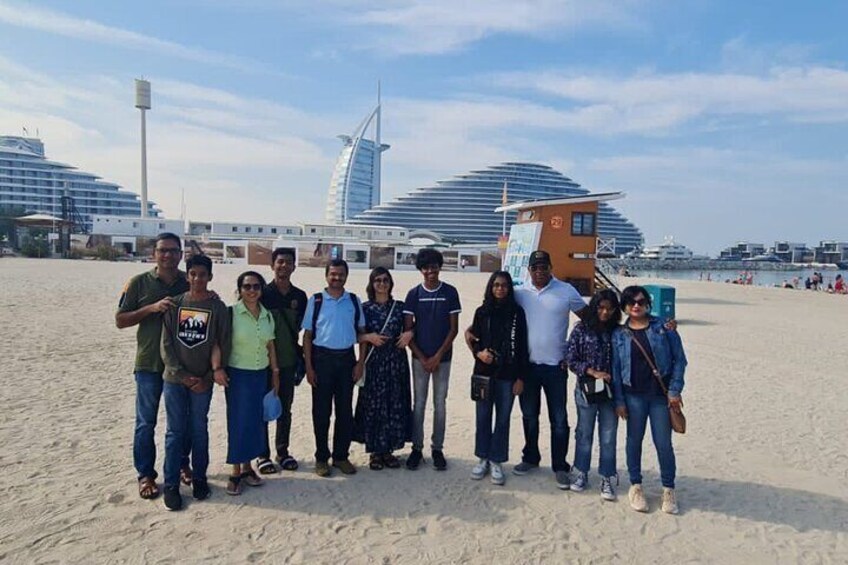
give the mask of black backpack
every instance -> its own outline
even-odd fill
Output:
[[[312,339],[315,340],[317,336],[317,322],[323,302],[323,292],[320,292],[313,295],[314,305],[312,319]],[[359,327],[361,304],[356,294],[349,292],[349,294],[354,305],[354,331],[356,335],[359,331]]]

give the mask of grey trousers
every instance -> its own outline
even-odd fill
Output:
[[[446,426],[446,401],[448,389],[451,361],[446,361],[439,364],[436,372],[432,373],[433,387],[433,431],[431,439],[431,449],[436,450],[442,450],[443,446]],[[426,371],[418,359],[413,358],[412,363],[414,397],[413,418],[413,449],[422,450],[424,446],[424,428],[425,414],[431,374]]]

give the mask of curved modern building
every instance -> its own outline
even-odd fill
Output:
[[[455,176],[448,180],[438,181],[435,186],[418,189],[361,213],[347,223],[403,226],[411,231],[432,232],[446,241],[459,243],[494,244],[502,232],[503,216],[492,211],[504,203],[503,196],[505,184],[508,202],[512,202],[569,196],[587,195],[589,191],[549,166],[531,163],[509,162]],[[599,204],[598,231],[599,237],[606,240],[614,239],[615,254],[620,255],[642,246],[643,236],[639,229],[606,203]],[[515,219],[515,212],[507,214],[507,234]]]
[[[325,219],[328,223],[343,224],[358,214],[379,204],[381,199],[380,180],[381,154],[390,147],[380,141],[380,131],[381,109],[378,96],[378,104],[356,129],[352,135],[343,135],[337,136],[345,143],[335,166],[330,185]],[[374,125],[374,140],[365,137],[371,125]]]
[[[43,142],[37,138],[10,136],[0,136],[0,209],[12,210],[21,208],[27,213],[40,213],[62,217],[62,198],[67,190],[87,230],[91,231],[93,215],[129,216],[140,217],[141,205],[138,194],[123,190],[119,185],[103,181],[96,175],[78,170],[72,166],[45,158]],[[148,203],[148,213],[149,217],[158,217],[160,212],[154,203]]]

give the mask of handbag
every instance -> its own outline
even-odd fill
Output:
[[[663,381],[661,375],[654,362],[640,342],[639,342],[628,329],[628,334],[633,344],[638,347],[652,371],[652,373],[657,380],[666,398],[668,398],[668,390]],[[681,408],[675,409],[669,406],[669,413],[672,430],[683,435],[686,431],[686,419]]]
[[[471,378],[471,399],[474,401],[484,401],[489,399],[490,395],[491,377],[473,374]]]
[[[597,404],[605,402],[612,399],[612,392],[610,386],[605,381],[588,377],[584,377],[579,380],[581,390],[587,402],[591,404]],[[599,383],[602,383],[603,387],[600,391],[596,389]]]
[[[359,387],[363,387],[365,383],[366,379],[368,362],[376,347],[371,346],[369,350],[364,363],[363,364],[363,372],[361,377],[355,384]],[[391,319],[391,316],[397,302],[392,300],[392,304],[389,311],[385,321],[379,333],[381,335],[382,335]]]

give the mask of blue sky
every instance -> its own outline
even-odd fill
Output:
[[[593,191],[622,190],[628,195],[615,206],[644,230],[648,245],[671,235],[697,252],[713,253],[741,238],[770,244],[778,238],[815,244],[822,239],[848,239],[845,214],[848,202],[848,55],[848,2],[820,2],[669,0],[485,0],[285,1],[263,0],[217,0],[26,2],[0,0],[0,133],[39,130],[50,158],[74,164],[137,191],[139,183],[138,115],[133,106],[133,77],[151,79],[154,107],[148,116],[150,194],[170,216],[178,216],[183,189],[190,219],[284,222],[322,220],[327,187],[341,142],[334,136],[352,131],[375,103],[377,80],[383,81],[383,141],[393,146],[384,156],[384,199],[453,175],[510,159],[547,163]]]

